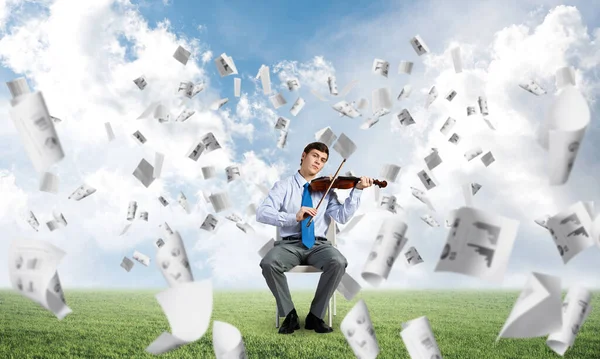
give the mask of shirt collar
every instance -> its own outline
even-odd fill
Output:
[[[298,185],[302,188],[308,181],[301,175],[299,171],[297,171],[294,176],[295,179]]]

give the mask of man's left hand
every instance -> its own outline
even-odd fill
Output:
[[[368,188],[369,187],[373,185],[373,179],[368,177],[361,177],[359,182],[355,185],[355,188],[360,189]]]

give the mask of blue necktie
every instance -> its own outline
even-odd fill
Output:
[[[309,227],[306,226],[310,218],[309,217],[301,221],[301,230],[302,242],[307,248],[311,248],[315,244],[314,223],[314,218]],[[308,207],[312,207],[313,205],[311,196],[309,190],[309,184],[308,182],[304,185],[304,189],[301,206]]]

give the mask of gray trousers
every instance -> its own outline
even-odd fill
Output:
[[[314,246],[309,249],[302,243],[301,239],[275,241],[274,247],[266,254],[260,263],[262,273],[266,280],[268,286],[275,297],[280,317],[286,316],[294,308],[285,273],[298,265],[311,265],[323,271],[320,277],[310,311],[316,316],[322,319],[325,315],[329,300],[341,281],[347,266],[347,259],[328,241],[316,238]]]

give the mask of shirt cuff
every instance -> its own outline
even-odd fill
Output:
[[[296,218],[296,214],[294,213],[290,213],[280,212],[279,215],[279,222],[282,223],[282,226],[292,226],[296,224],[297,224]]]

